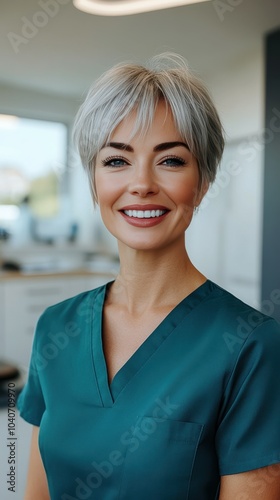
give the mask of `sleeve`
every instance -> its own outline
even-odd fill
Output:
[[[40,355],[37,347],[40,327],[40,319],[36,328],[33,342],[27,382],[20,393],[17,400],[17,407],[21,417],[29,423],[34,425],[39,426],[41,421],[42,416],[45,410],[45,403],[39,374],[40,372]]]
[[[280,462],[280,326],[275,320],[266,318],[263,322],[252,331],[245,341],[237,359],[226,388],[216,435],[216,447],[219,463],[220,475],[235,474],[275,464]]]

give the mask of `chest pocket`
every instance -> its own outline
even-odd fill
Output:
[[[146,416],[139,417],[127,446],[127,452],[125,458],[119,499],[126,500],[145,500],[149,499],[158,500],[187,500],[194,459],[202,431],[203,425],[196,423],[162,419]]]

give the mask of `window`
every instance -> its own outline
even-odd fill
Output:
[[[7,115],[0,115],[0,227],[13,231],[23,205],[28,206],[31,215],[38,219],[42,218],[49,219],[58,215],[61,209],[60,196],[64,183],[66,171],[67,139],[67,128],[65,124],[53,122],[23,118]]]

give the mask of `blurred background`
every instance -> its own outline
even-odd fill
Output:
[[[0,0],[0,211],[0,358],[24,370],[28,365],[34,328],[39,315],[48,305],[112,279],[118,270],[117,244],[101,223],[99,212],[93,209],[86,177],[71,143],[71,130],[75,114],[92,82],[113,64],[125,60],[144,62],[156,53],[172,50],[187,58],[191,68],[204,80],[213,96],[225,129],[227,141],[223,160],[215,183],[210,189],[186,234],[186,244],[194,264],[210,278],[256,308],[280,320],[280,196],[280,96],[279,66],[280,60],[280,5],[278,0],[215,0],[134,15],[113,17],[91,15],[75,8],[71,0]],[[5,478],[6,462],[1,465],[1,498],[23,498],[26,463],[25,439],[29,439],[29,427],[19,420],[19,434],[22,441],[18,449],[17,497],[8,491]],[[0,414],[2,433],[6,433],[4,409]]]

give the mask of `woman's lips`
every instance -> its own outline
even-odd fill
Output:
[[[157,204],[133,204],[122,207],[120,210],[122,211],[129,210],[170,210],[165,206],[164,206]]]

